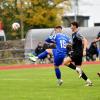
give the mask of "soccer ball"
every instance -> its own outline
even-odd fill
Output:
[[[12,29],[14,30],[18,30],[20,28],[20,24],[18,22],[14,22],[12,25]]]

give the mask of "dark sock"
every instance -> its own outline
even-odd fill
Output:
[[[49,52],[45,51],[44,52],[38,55],[39,60],[40,59],[43,59],[47,57],[48,53]]]
[[[70,68],[74,70],[76,70],[76,66],[73,64],[71,63],[67,66]]]
[[[61,79],[61,73],[59,68],[55,68],[55,71],[57,79]]]
[[[82,78],[86,81],[88,78],[84,72],[82,70]]]
[[[67,66],[70,68],[74,70],[76,70],[76,66],[74,64],[71,63]],[[84,72],[82,70],[82,78],[86,81],[88,78]]]

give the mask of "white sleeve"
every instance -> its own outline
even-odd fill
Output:
[[[84,37],[81,33],[77,33],[77,35],[76,35],[78,39],[79,39],[83,40],[84,38]]]
[[[49,39],[54,40],[55,40],[56,36],[55,34],[52,35],[51,36],[50,34]]]

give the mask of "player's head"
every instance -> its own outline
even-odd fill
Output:
[[[54,29],[56,33],[58,33],[62,32],[62,27],[60,26],[56,26]]]
[[[40,47],[42,47],[43,44],[41,43],[43,42],[39,42],[38,45]]]
[[[76,23],[75,21],[71,23],[71,28],[72,32],[76,32],[79,26],[77,22]]]

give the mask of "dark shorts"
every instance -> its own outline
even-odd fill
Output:
[[[74,64],[77,65],[82,65],[82,60],[83,54],[79,52],[72,52],[70,56],[72,60],[72,62],[76,63]]]

